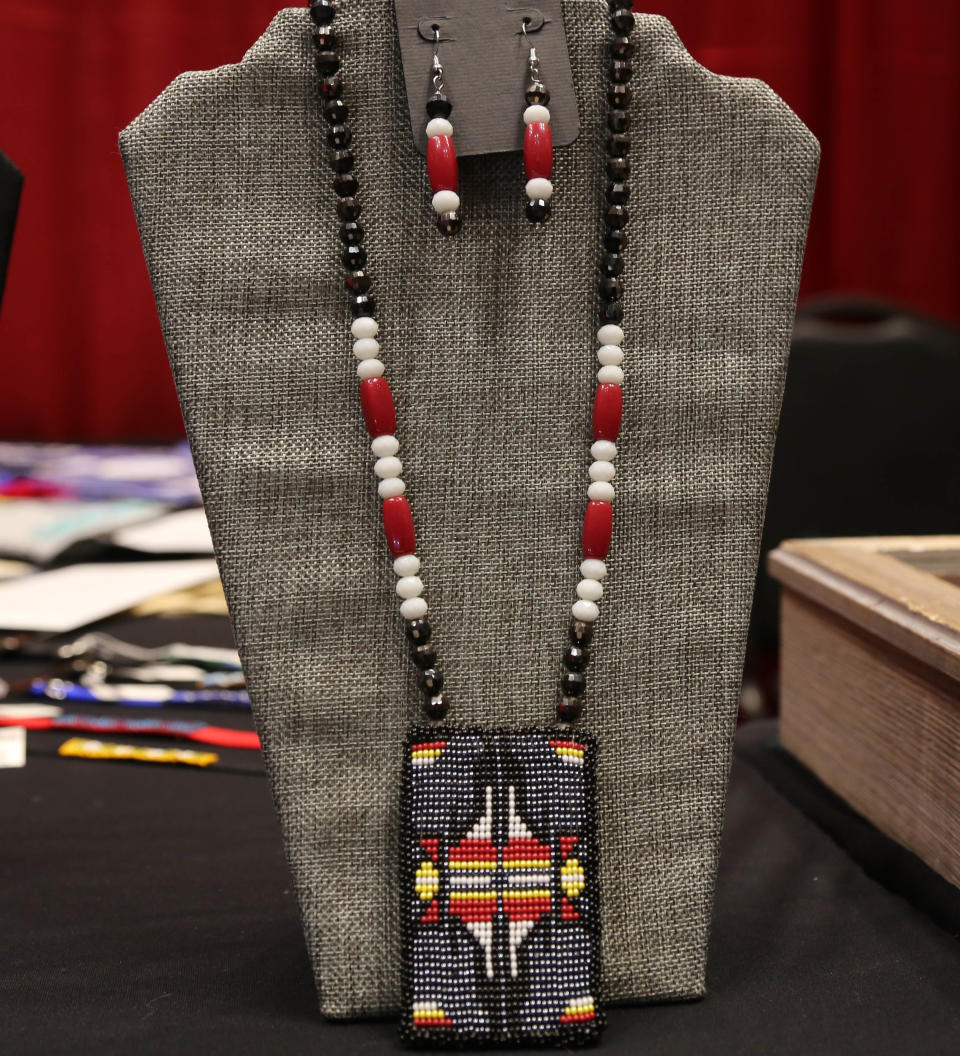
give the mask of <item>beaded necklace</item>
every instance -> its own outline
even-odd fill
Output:
[[[557,707],[560,730],[484,730],[441,727],[449,706],[425,599],[412,512],[405,493],[393,397],[380,356],[376,307],[367,264],[341,64],[335,0],[308,0],[337,207],[363,418],[371,440],[385,532],[397,578],[396,590],[429,725],[413,728],[405,749],[401,859],[404,937],[402,1037],[415,1045],[539,1043],[582,1044],[596,1040],[601,1018],[597,1007],[599,920],[593,804],[594,739],[570,725],[580,717],[594,623],[598,619],[612,530],[613,476],[622,411],[623,275],[629,192],[629,140],[634,15],[622,0],[609,3],[613,36],[608,87],[605,233],[599,286],[602,302],[597,354],[599,364],[592,416],[592,442],[577,599],[572,605]],[[550,97],[542,83],[531,86],[527,102],[543,107]],[[434,117],[438,98],[430,97],[427,116]],[[443,96],[444,119],[453,105]]]

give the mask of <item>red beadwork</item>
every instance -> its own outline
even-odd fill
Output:
[[[430,136],[427,147],[427,158],[428,174],[433,191],[448,190],[456,191],[458,186],[458,166],[456,153],[451,137],[446,135]]]
[[[394,557],[415,553],[416,546],[414,524],[408,500],[403,496],[385,498],[382,507],[384,526],[389,547]]]
[[[593,435],[595,440],[606,440],[615,441],[619,435],[622,415],[622,391],[619,385],[611,383],[599,384],[596,391],[593,414]]]
[[[396,414],[391,390],[387,381],[381,376],[363,380],[360,387],[361,406],[367,429],[371,437],[394,434],[396,430]]]
[[[607,556],[610,546],[612,530],[612,507],[610,503],[601,501],[590,501],[587,505],[583,526],[582,549],[583,557],[604,560]]]
[[[530,180],[536,178],[549,178],[551,174],[553,157],[552,136],[549,123],[537,122],[530,122],[526,127],[524,142],[524,158],[526,178]]]

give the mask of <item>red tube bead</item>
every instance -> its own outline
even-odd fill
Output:
[[[610,546],[612,530],[612,506],[609,502],[597,501],[589,501],[584,516],[582,542],[582,549],[583,557],[604,560],[607,556]]]
[[[611,383],[604,383],[597,386],[593,411],[593,434],[594,440],[606,440],[615,441],[619,434],[622,416],[622,390],[619,385]]]
[[[361,381],[360,392],[361,406],[367,430],[372,438],[382,435],[393,435],[396,431],[396,414],[391,390],[387,381],[382,377],[374,377]]]
[[[383,522],[389,548],[393,556],[397,557],[414,553],[416,546],[414,522],[408,501],[403,495],[384,499],[382,506]]]
[[[524,159],[526,178],[529,180],[535,178],[549,178],[551,174],[553,157],[552,136],[549,123],[537,122],[532,122],[526,125],[524,144]]]
[[[446,135],[431,136],[427,145],[427,161],[428,173],[432,189],[435,193],[441,190],[449,190],[456,191],[458,186],[458,165],[456,153],[451,137]]]

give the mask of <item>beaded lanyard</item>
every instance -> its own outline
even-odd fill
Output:
[[[404,749],[400,868],[404,934],[401,1036],[413,1045],[544,1043],[575,1045],[596,1041],[601,1024],[597,993],[599,978],[599,900],[594,817],[594,739],[571,726],[518,730],[445,727],[434,722],[413,728]],[[371,439],[384,527],[397,578],[396,589],[428,720],[442,720],[449,709],[424,598],[413,518],[403,482],[393,397],[384,373],[367,261],[342,78],[334,0],[309,0],[324,114],[339,217],[363,417]],[[614,35],[608,90],[605,234],[601,270],[602,322],[597,333],[599,369],[593,407],[592,465],[583,525],[581,575],[564,654],[557,717],[564,725],[579,719],[594,622],[598,619],[611,537],[614,463],[622,412],[622,279],[629,190],[629,118],[633,14],[620,0],[611,0],[610,19]],[[549,100],[543,84],[531,85],[531,105]],[[441,95],[447,117],[453,105]]]

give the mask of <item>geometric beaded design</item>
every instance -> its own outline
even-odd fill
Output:
[[[414,1046],[549,1044],[571,1046],[595,1043],[602,1023],[598,1008],[599,900],[594,819],[594,740],[583,734],[549,730],[487,731],[430,726],[413,729],[405,749],[401,864],[404,934],[404,999],[400,1037]]]

